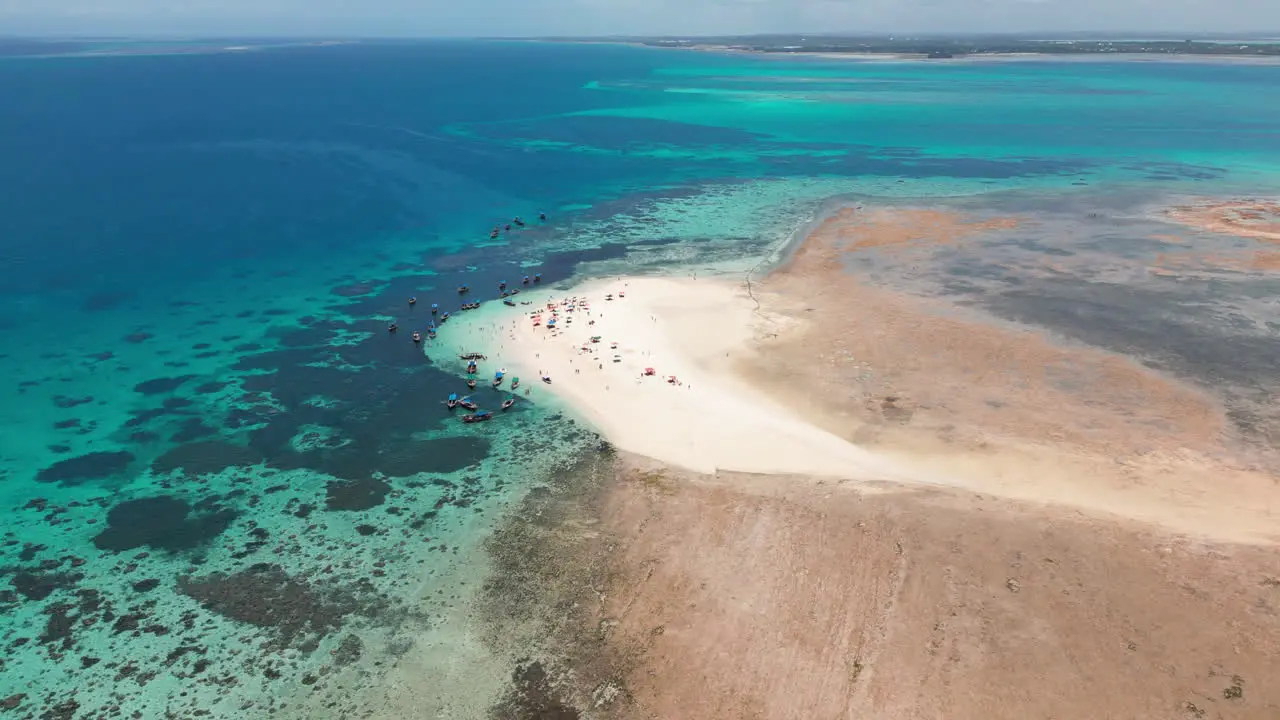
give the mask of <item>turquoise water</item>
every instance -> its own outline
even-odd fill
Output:
[[[507,666],[489,665],[458,619],[486,566],[480,542],[525,490],[599,442],[592,432],[533,401],[487,425],[462,425],[439,402],[462,388],[461,365],[431,341],[415,346],[408,334],[428,327],[431,303],[456,312],[463,283],[471,300],[494,301],[500,283],[539,271],[547,285],[576,275],[685,266],[751,267],[777,249],[833,197],[909,199],[976,195],[1015,188],[1036,197],[1275,193],[1280,186],[1280,66],[1139,63],[876,63],[690,53],[614,46],[504,43],[380,43],[239,52],[0,58],[0,95],[20,99],[0,114],[0,326],[0,372],[0,511],[6,515],[0,554],[0,699],[21,693],[15,717],[99,717],[114,707],[143,718],[206,709],[216,717],[340,717],[352,703],[399,692],[389,678],[413,663],[434,668],[435,688],[423,716],[473,717],[499,687]],[[490,241],[489,229],[518,215],[530,222]]]

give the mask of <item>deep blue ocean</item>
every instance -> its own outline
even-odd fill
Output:
[[[393,694],[385,677],[410,663],[432,668],[433,699],[417,703],[423,717],[465,717],[493,691],[454,618],[485,569],[482,539],[537,478],[600,446],[592,430],[534,401],[484,427],[463,426],[440,405],[464,378],[445,346],[408,338],[433,322],[430,304],[456,312],[463,283],[477,302],[497,299],[499,283],[538,273],[547,285],[584,274],[739,261],[750,265],[780,246],[833,196],[928,198],[1015,189],[1050,195],[1117,192],[1202,195],[1275,192],[1280,174],[1280,66],[1141,62],[853,62],[540,43],[388,42],[224,50],[216,46],[49,48],[0,54],[0,367],[7,380],[0,406],[0,611],[0,699],[19,696],[14,717],[153,717],[207,710],[215,717],[344,717],[329,701]],[[528,224],[489,236],[518,215]]]

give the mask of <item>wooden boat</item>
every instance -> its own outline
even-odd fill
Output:
[[[427,338],[434,339],[438,336],[435,330],[428,330],[427,334]]]
[[[515,307],[516,303],[508,299],[504,300],[503,301],[504,305],[510,306],[511,307]]]
[[[414,343],[420,343],[422,339],[422,336],[420,332],[415,331],[412,335],[412,339]]]
[[[464,397],[458,401],[458,405],[466,409],[475,411],[478,408],[477,404],[468,397]]]
[[[481,353],[475,352],[471,352],[467,353],[464,353],[459,356],[460,359],[467,360],[474,360],[487,359],[487,357]]]
[[[457,289],[458,294],[464,294],[470,291],[469,286],[465,285],[460,285]]]
[[[398,325],[393,322],[388,325],[388,331],[391,333],[395,333],[398,329]]]
[[[515,400],[514,398],[510,398],[506,400],[501,404],[501,409],[504,411],[508,409],[514,405]]]
[[[446,406],[451,410],[457,407],[459,401],[456,393],[452,393],[446,401]]]
[[[551,384],[551,379],[549,375],[543,375],[541,379],[542,379],[543,382],[547,384]]]
[[[511,386],[512,390],[516,390],[520,385],[520,381],[518,377],[514,377]]]
[[[472,379],[468,379],[467,384],[468,388],[474,390],[476,386],[476,381],[473,377]]]
[[[464,423],[473,423],[487,421],[491,419],[493,415],[490,411],[481,411],[461,416]]]
[[[408,300],[408,304],[411,305],[415,305],[417,301],[416,297],[410,297]]]

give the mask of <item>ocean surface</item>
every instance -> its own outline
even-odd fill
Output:
[[[466,387],[453,332],[462,301],[496,302],[501,281],[527,292],[581,275],[712,267],[748,270],[781,250],[833,197],[896,203],[1017,191],[1027,206],[1126,198],[1127,208],[1182,195],[1268,194],[1280,191],[1280,65],[1129,61],[867,62],[668,51],[615,45],[453,42],[260,45],[219,44],[0,46],[0,374],[0,699],[16,718],[355,717],[398,706],[389,677],[407,661],[435,669],[420,680],[421,717],[473,717],[510,672],[500,656],[484,671],[484,647],[459,621],[487,571],[483,539],[530,488],[602,446],[596,434],[532,392],[492,423],[465,426],[441,402]],[[500,350],[476,346],[490,356],[476,397],[490,407],[507,394],[484,388]],[[490,230],[519,216],[527,223],[490,238]],[[411,341],[435,321],[439,338]]]

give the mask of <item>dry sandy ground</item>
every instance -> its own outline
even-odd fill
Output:
[[[500,568],[492,581],[494,636],[552,638],[545,660],[517,673],[514,695],[496,717],[741,718],[1280,718],[1280,584],[1280,493],[1272,450],[1238,442],[1214,396],[1120,357],[926,300],[866,286],[842,269],[842,253],[963,240],[968,234],[1012,223],[898,211],[836,216],[812,235],[787,266],[746,287],[732,281],[627,279],[570,292],[591,299],[555,337],[526,318],[504,317],[492,331],[528,383],[548,369],[556,392],[626,451],[607,480],[538,494],[494,542]],[[644,366],[677,375],[683,386],[639,376]]]
[[[1280,668],[1280,560],[1273,550],[1246,546],[1211,546],[1175,539],[1143,527],[938,490],[867,496],[839,483],[730,474],[715,478],[632,469],[603,502],[599,517],[616,548],[602,600],[583,624],[606,628],[611,650],[629,659],[621,676],[630,701],[609,709],[620,717],[649,718],[1197,718],[1276,718],[1280,712],[1280,687],[1270,680]]]

